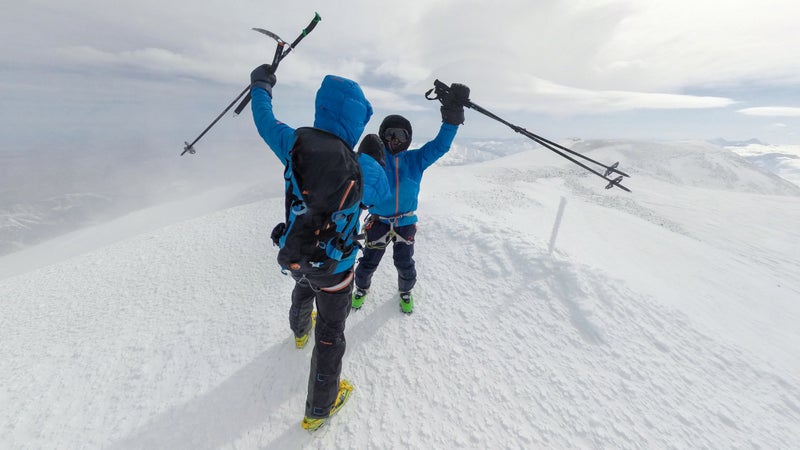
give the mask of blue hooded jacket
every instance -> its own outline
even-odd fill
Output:
[[[351,149],[355,147],[373,113],[371,105],[364,95],[359,85],[355,81],[327,74],[316,94],[314,127],[334,134],[343,140]],[[272,109],[272,97],[262,88],[255,87],[251,89],[253,118],[258,132],[278,158],[287,166],[290,161],[290,153],[296,141],[295,129],[276,119]],[[388,182],[381,166],[372,158],[367,155],[362,155],[358,159],[361,166],[364,183],[362,204],[373,205],[388,197],[389,189]],[[340,273],[350,269],[354,264],[357,252],[353,252],[352,257],[339,262],[334,273]]]
[[[334,134],[343,140],[350,148],[354,148],[373,113],[371,105],[364,95],[359,85],[355,81],[327,74],[316,94],[314,127]],[[284,164],[288,164],[290,152],[296,140],[295,129],[277,120],[272,109],[272,98],[263,88],[251,88],[253,118],[259,133],[275,154]]]
[[[449,151],[458,129],[457,125],[443,123],[436,137],[417,150],[406,150],[394,155],[386,150],[386,165],[384,169],[387,176],[392,196],[387,199],[377,203],[369,209],[369,213],[382,217],[382,221],[389,223],[389,217],[398,226],[410,225],[417,222],[417,218],[414,213],[418,205],[418,199],[423,172],[445,154]]]

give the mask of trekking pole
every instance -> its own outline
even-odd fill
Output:
[[[284,50],[288,42],[286,42],[273,32],[259,28],[251,28],[254,30],[270,37],[276,40],[277,45],[271,65],[273,72],[276,70],[281,60],[288,55],[301,40],[313,30],[319,21],[321,21],[321,16],[315,12],[315,16],[307,27],[303,29],[301,33],[295,41],[290,44],[288,49]],[[186,153],[195,154],[194,144],[198,142],[241,98],[243,100],[235,110],[235,115],[239,114],[249,102],[251,98],[250,93],[251,85],[248,85],[191,143],[184,142],[185,146],[181,156]]]
[[[610,189],[615,186],[628,192],[632,191],[621,183],[624,177],[629,177],[629,175],[617,169],[619,162],[609,165],[602,163],[531,132],[522,127],[516,125],[509,122],[471,101],[467,100],[464,104],[464,106],[474,110],[506,125],[516,132],[533,140],[548,149],[586,170],[602,178],[608,182],[605,188]],[[425,97],[429,100],[437,100],[443,95],[448,95],[450,87],[437,79],[434,83],[434,87],[426,92]],[[576,156],[606,169],[604,174],[590,167],[569,155]],[[621,175],[616,178],[608,178],[615,173]],[[431,98],[430,94],[435,91],[435,96]]]

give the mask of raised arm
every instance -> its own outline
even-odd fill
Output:
[[[458,129],[457,125],[442,123],[439,131],[435,138],[425,144],[419,149],[412,152],[417,161],[422,171],[426,169],[449,151]]]
[[[289,159],[289,153],[295,142],[295,129],[281,122],[275,118],[272,107],[272,88],[276,82],[276,78],[269,65],[265,64],[256,68],[251,74],[251,93],[252,101],[251,105],[254,122],[260,135],[279,159],[286,165]]]
[[[449,150],[458,128],[458,126],[464,123],[464,105],[469,99],[470,90],[466,85],[455,83],[450,86],[448,91],[439,95],[439,99],[442,105],[440,109],[442,117],[442,125],[439,132],[435,138],[420,148],[417,154],[418,162],[422,171],[426,169],[444,155]]]

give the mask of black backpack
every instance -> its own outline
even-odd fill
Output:
[[[290,153],[290,160],[285,169],[286,189],[285,203],[286,221],[276,226],[272,233],[273,242],[280,247],[277,260],[283,269],[305,274],[321,275],[335,273],[341,261],[352,259],[348,266],[341,267],[339,272],[353,266],[359,245],[358,240],[360,208],[363,188],[361,169],[355,152],[338,136],[316,128],[305,127],[295,130],[296,141]]]

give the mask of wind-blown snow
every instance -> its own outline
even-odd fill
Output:
[[[540,148],[477,164],[433,167],[424,176],[416,257],[419,275],[414,315],[401,315],[396,298],[396,275],[389,256],[376,274],[366,305],[349,316],[344,373],[357,388],[349,404],[321,430],[311,435],[300,428],[311,349],[295,350],[287,318],[292,281],[279,273],[268,233],[282,217],[282,198],[270,198],[148,231],[57,263],[0,280],[0,380],[0,448],[667,448],[800,447],[800,289],[800,188],[710,143],[576,142],[573,148],[601,161],[620,161],[633,193],[603,189],[605,183]],[[565,208],[558,230],[552,228],[563,197]]]

